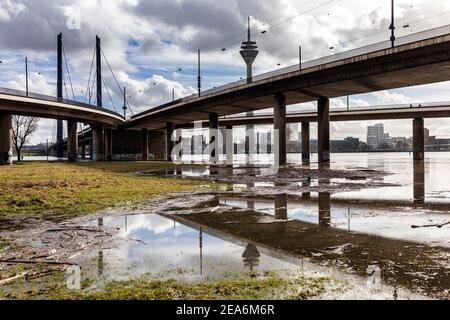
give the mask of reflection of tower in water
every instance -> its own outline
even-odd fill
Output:
[[[255,244],[251,243],[249,243],[246,247],[245,251],[242,255],[244,266],[249,268],[251,272],[252,270],[259,265],[260,258],[260,254]]]

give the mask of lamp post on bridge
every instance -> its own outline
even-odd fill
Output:
[[[394,48],[395,44],[396,37],[395,36],[395,23],[394,6],[394,0],[391,0],[391,24],[389,28],[391,31],[391,35],[390,39],[391,43],[391,47]]]
[[[123,114],[125,120],[126,118],[127,105],[126,96],[126,88],[124,85],[123,96],[123,102],[124,100],[123,109]]]
[[[197,77],[198,83],[198,95],[200,98],[201,94],[201,52],[199,48],[198,51],[198,79]]]
[[[26,83],[26,96],[28,96],[29,89],[28,84],[28,60],[26,56],[25,59],[25,67]]]

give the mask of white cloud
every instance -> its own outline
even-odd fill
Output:
[[[0,0],[0,23],[8,22],[9,21],[25,10],[25,6],[21,3],[14,2],[10,0]]]

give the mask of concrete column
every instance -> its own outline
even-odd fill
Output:
[[[67,145],[67,149],[68,161],[71,162],[77,162],[78,160],[78,139],[77,128],[78,124],[76,121],[72,120],[68,120],[67,122],[68,134]]]
[[[112,143],[113,145],[112,133],[112,129],[110,128],[106,128],[105,131],[105,160],[110,162],[111,160],[112,162],[113,154],[113,150]]]
[[[81,141],[81,157],[79,157],[83,160],[87,159],[86,158],[86,138],[83,134]]]
[[[308,122],[302,122],[301,125],[302,145],[302,164],[305,165],[309,165],[310,163],[310,123]]]
[[[287,220],[288,217],[287,212],[287,194],[279,194],[275,195],[275,219],[280,220]]]
[[[233,130],[233,126],[227,124],[226,129],[226,163],[227,167],[233,167],[234,155],[234,141]]]
[[[182,161],[184,151],[183,146],[183,131],[182,129],[179,129],[175,130],[176,134],[175,133],[176,139],[176,141],[178,149],[177,157],[177,161]]]
[[[330,226],[331,222],[331,198],[330,193],[326,192],[319,192],[318,198],[319,208],[319,225],[328,226]]]
[[[209,124],[210,146],[210,164],[215,165],[219,164],[219,133],[218,126],[219,122],[218,115],[217,113],[210,113],[209,116]]]
[[[272,134],[273,133],[269,132],[267,134],[267,154],[271,154],[272,152]]]
[[[413,120],[413,159],[416,161],[421,160],[419,161],[424,160],[425,143],[424,136],[424,122],[423,118],[417,118]]]
[[[419,204],[421,204],[425,202],[425,161],[423,160],[416,160],[418,161],[414,161],[413,180],[413,186],[414,190],[413,191],[414,203]]]
[[[318,100],[318,158],[319,164],[324,163],[330,163],[330,123],[329,102],[329,98],[322,98]]]
[[[94,161],[104,161],[105,159],[105,146],[104,127],[101,125],[95,125],[94,127],[93,134],[95,137],[94,142]]]
[[[0,165],[4,165],[12,163],[12,115],[8,114],[0,113]]]
[[[148,161],[148,155],[149,151],[148,144],[148,129],[144,128],[142,130],[142,160],[144,161]]]
[[[274,136],[278,137],[277,141],[274,141],[275,144],[278,145],[278,154],[275,154],[275,158],[278,162],[279,165],[284,165],[287,163],[286,140],[286,99],[284,95],[279,94],[274,96],[274,130],[279,132]]]
[[[174,127],[173,123],[169,122],[168,122],[166,126],[166,161],[172,161],[172,152],[174,145],[172,140],[172,136],[174,131]]]

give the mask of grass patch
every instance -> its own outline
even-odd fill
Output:
[[[85,287],[90,284],[83,284],[82,290],[69,291],[63,283],[48,285],[45,289],[20,291],[4,294],[3,298],[14,299],[31,299],[36,298],[54,300],[254,300],[281,299],[302,300],[316,297],[328,290],[326,285],[332,281],[328,278],[309,278],[303,277],[285,278],[274,275],[269,277],[208,281],[190,283],[173,279],[157,280],[145,276],[128,280],[107,282],[101,289],[92,289]]]
[[[173,168],[175,165],[162,162],[139,162],[83,163],[75,164],[63,163],[26,162],[10,166],[0,167],[0,216],[4,216],[20,214],[54,214],[63,215],[88,214],[102,209],[150,199],[156,195],[197,189],[203,183],[187,180],[152,177],[139,177],[133,174],[142,171],[166,169]]]

